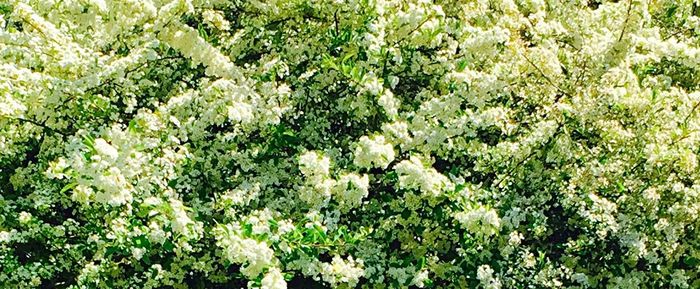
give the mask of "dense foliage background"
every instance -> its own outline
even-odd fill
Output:
[[[700,2],[696,0],[247,0],[2,0],[0,10],[0,288],[646,288],[700,288],[700,192],[698,160],[700,140]]]

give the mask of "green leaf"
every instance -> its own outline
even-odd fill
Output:
[[[165,241],[162,246],[164,250],[169,251],[167,252],[171,252],[173,251],[175,246],[174,245],[170,240],[165,240]]]
[[[74,188],[79,184],[76,183],[70,183],[66,185],[61,189],[60,194],[62,194],[68,191],[73,189]]]
[[[105,256],[111,256],[111,255],[116,253],[120,251],[120,249],[116,246],[110,246],[106,248],[105,252]]]
[[[467,65],[468,64],[466,59],[461,59],[457,64],[456,70],[459,72],[460,72],[464,71]]]
[[[325,231],[320,226],[316,225],[314,225],[314,230],[315,228],[317,235],[323,239],[321,240],[325,240],[327,239],[327,235]]]
[[[301,143],[300,139],[297,137],[293,131],[285,131],[281,136],[281,137],[285,144],[292,145],[297,145]]]
[[[418,263],[417,265],[419,269],[425,268],[426,262],[426,261],[425,257],[421,257],[418,259]]]
[[[337,65],[332,57],[326,54],[322,56],[322,60],[321,67],[324,68],[338,70],[338,66]]]
[[[131,119],[129,122],[128,127],[128,131],[133,133],[137,133],[142,131],[141,128],[136,119]]]
[[[208,42],[209,37],[208,34],[204,28],[204,27],[201,22],[200,24],[199,22],[198,27],[198,32],[199,36],[203,38],[204,40]]]
[[[684,263],[689,266],[691,267],[695,267],[700,264],[700,259],[698,259],[694,257],[685,257],[684,259]]]
[[[342,60],[341,63],[346,64],[355,64],[352,62],[350,62],[355,55],[354,53],[350,53],[346,55],[345,55]]]
[[[84,143],[84,144],[92,150],[94,150],[95,140],[96,139],[92,136],[90,135],[86,135],[83,137]]]
[[[142,248],[150,249],[151,248],[151,244],[146,235],[141,235],[141,236],[134,238],[133,241],[135,247]]]
[[[625,190],[625,188],[622,182],[623,181],[617,181],[616,184],[616,186],[618,193],[623,193]]]
[[[672,18],[678,8],[678,6],[676,5],[671,5],[666,11],[666,18],[670,19],[671,18]]]
[[[252,234],[252,224],[248,223],[247,223],[243,225],[243,235],[247,237],[250,237]]]
[[[271,230],[276,230],[278,227],[278,222],[276,220],[272,219],[268,220],[268,225],[270,226]]]

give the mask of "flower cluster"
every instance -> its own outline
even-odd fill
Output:
[[[181,0],[0,0],[0,288],[367,288],[700,288],[700,149],[700,3],[696,0],[469,0],[269,0],[263,1]]]

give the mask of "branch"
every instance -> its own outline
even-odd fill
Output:
[[[555,88],[561,93],[571,98],[573,96],[572,95],[564,90],[558,85],[556,84],[536,65],[527,57],[526,53],[523,53],[523,57],[527,60],[527,62],[531,65],[544,77],[547,82]],[[555,99],[555,103],[556,103],[560,100],[561,96],[560,96]]]
[[[336,10],[334,14],[335,29],[335,33],[337,37],[339,34],[339,23],[338,14],[338,10]]]
[[[544,148],[550,145],[552,141],[556,138],[564,124],[560,122],[557,127],[555,131],[542,146],[538,146],[534,147],[530,153],[515,165],[511,167],[509,171],[507,172],[505,177],[501,178],[494,186],[497,187],[507,178],[511,176],[515,169],[521,166],[537,153],[541,151],[538,149]]]
[[[408,38],[408,37],[419,29],[426,23],[433,18],[432,15],[425,19],[418,25],[406,34],[406,37],[400,39],[391,44],[392,47],[402,42]]]
[[[693,107],[687,116],[684,118],[683,123],[684,126],[687,126],[687,122],[689,119],[694,113],[700,105],[700,101],[698,101]]]
[[[25,122],[30,123],[36,126],[38,126],[42,128],[61,135],[63,136],[67,136],[69,135],[65,132],[52,128],[48,126],[43,123],[40,123],[34,120],[18,117],[8,117],[8,118],[17,120],[21,122]]]
[[[626,13],[626,17],[624,22],[623,25],[621,33],[617,41],[620,42],[622,39],[626,31],[627,25],[630,18],[631,13],[632,3],[633,0],[629,0],[629,4]]]

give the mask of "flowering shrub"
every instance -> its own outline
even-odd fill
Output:
[[[696,0],[322,0],[6,0],[0,3],[0,288],[644,288],[700,288],[700,168],[700,2]]]

